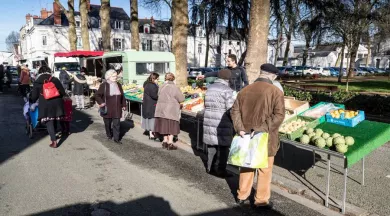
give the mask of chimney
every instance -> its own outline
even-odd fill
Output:
[[[61,25],[61,9],[59,5],[55,2],[53,2],[53,6],[54,20],[54,25]]]
[[[154,24],[155,24],[154,21],[153,15],[150,20],[151,20],[151,26],[154,27],[155,27]]]
[[[47,17],[51,16],[53,13],[52,11],[47,11]]]
[[[42,19],[46,19],[48,16],[48,10],[47,12],[46,8],[42,8],[41,11],[41,17]]]
[[[32,16],[31,14],[27,14],[26,17],[26,23],[27,25],[30,20]]]
[[[34,14],[33,19],[38,19],[40,17],[36,15],[35,16]]]

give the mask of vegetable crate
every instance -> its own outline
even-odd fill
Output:
[[[306,126],[300,128],[289,134],[284,133],[280,132],[279,133],[281,137],[284,137],[291,140],[296,140],[296,139],[301,137],[305,131],[306,129],[304,128],[314,128],[320,124],[320,123],[319,119],[309,118],[311,117],[299,116],[294,116],[282,124],[286,124],[296,120],[300,119],[304,121],[309,122]]]
[[[358,115],[353,118],[347,119],[342,116],[340,117],[342,118],[333,118],[330,113],[327,113],[326,116],[326,121],[331,123],[340,125],[348,127],[354,127],[361,122],[365,120],[365,115],[364,111],[362,111],[358,110]]]
[[[301,113],[300,116],[304,116],[306,112],[322,106],[329,104],[329,102],[320,102],[318,103]],[[321,124],[325,122],[326,122],[326,113],[323,113],[325,114],[317,119],[319,119],[319,123]],[[332,104],[335,105],[335,106],[340,108],[341,109],[345,109],[345,105],[344,104],[340,104],[334,103]]]
[[[309,103],[305,101],[303,101],[295,100],[295,98],[287,97],[285,97],[284,100],[286,112],[284,122],[285,122],[295,116],[308,109],[309,107]]]

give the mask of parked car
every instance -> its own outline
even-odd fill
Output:
[[[329,67],[328,70],[329,68],[330,76],[338,76],[339,75],[339,71],[334,68],[336,67]]]
[[[302,73],[304,74],[302,75],[311,75],[312,73],[312,68],[307,66],[297,66],[296,69],[297,72]]]
[[[374,71],[373,68],[369,67],[360,67],[362,70],[368,73],[372,73],[371,74],[375,73],[375,69]]]
[[[383,73],[387,72],[383,69],[378,68],[377,71],[378,69],[378,73]]]
[[[331,69],[329,68],[322,68],[322,72],[320,74],[324,76],[331,76]]]
[[[195,78],[200,75],[203,75],[208,72],[212,72],[214,71],[210,68],[189,68],[187,69],[189,74],[188,73],[188,78]]]
[[[358,76],[364,76],[368,74],[368,72],[363,70],[361,69],[363,68],[358,67],[360,68],[354,68],[355,75]]]

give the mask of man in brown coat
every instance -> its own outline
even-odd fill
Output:
[[[272,208],[272,203],[269,201],[271,193],[270,187],[272,175],[272,169],[274,161],[274,157],[279,149],[279,145],[278,130],[284,119],[285,114],[284,97],[283,93],[277,87],[273,85],[272,81],[275,80],[279,71],[273,64],[264,64],[260,67],[261,71],[259,78],[253,83],[246,87],[239,93],[231,111],[231,114],[235,130],[240,136],[253,132],[269,132],[268,149],[268,168],[259,169],[257,173],[258,177],[256,189],[255,204],[255,208]],[[254,178],[254,169],[240,167],[239,186],[237,200],[237,204],[242,205],[247,200],[251,192]]]

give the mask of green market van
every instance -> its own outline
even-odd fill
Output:
[[[89,75],[94,75],[98,77],[104,77],[104,72],[110,69],[118,68],[120,65],[123,69],[123,83],[126,84],[130,83],[143,84],[151,72],[155,72],[163,75],[166,73],[171,72],[175,74],[175,58],[172,52],[167,52],[140,51],[132,50],[127,51],[121,51],[105,52],[103,56],[99,57],[86,58],[86,67]]]

